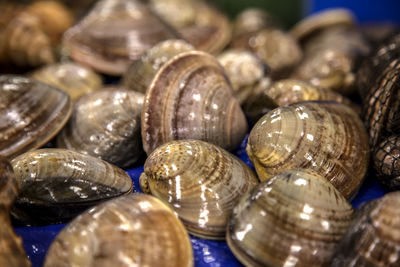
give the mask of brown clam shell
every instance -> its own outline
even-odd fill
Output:
[[[244,137],[247,131],[247,123],[240,107],[232,94],[232,88],[223,68],[214,57],[203,52],[194,51],[180,54],[172,59],[162,67],[155,77],[147,92],[142,112],[142,134],[143,148],[148,155],[157,147],[168,141],[186,139],[195,139],[207,141],[229,150],[236,148]]]
[[[159,200],[151,196],[142,194],[131,194],[99,205],[87,211],[78,217],[62,230],[51,245],[47,253],[44,267],[57,266],[74,266],[78,267],[89,266],[160,266],[177,267],[175,266],[189,267],[193,266],[193,254],[189,237],[181,223],[170,208]]]
[[[377,173],[377,177],[381,183],[392,189],[400,189],[400,135],[394,135],[385,139],[379,144],[377,146],[373,154],[373,159],[374,167]]]
[[[236,257],[247,266],[327,266],[336,246],[346,231],[353,217],[353,209],[340,192],[322,177],[316,173],[309,170],[293,170],[283,172],[271,179],[262,183],[243,196],[233,211],[228,227],[227,237],[228,245]]]
[[[52,139],[64,125],[67,121],[71,113],[72,106],[69,96],[65,93],[55,88],[34,80],[20,76],[2,75],[0,78],[0,155],[7,157],[12,158],[24,152],[40,147]]]
[[[369,149],[367,133],[358,115],[350,108],[345,105],[333,102],[318,102],[311,101],[291,105],[287,107],[281,107],[273,110],[259,120],[250,133],[246,150],[255,167],[261,181],[267,180],[285,170],[297,168],[310,168],[329,180],[347,199],[352,199],[358,191],[366,173],[369,162]]]
[[[190,233],[194,235],[209,239],[224,239],[227,222],[233,208],[240,196],[249,190],[258,183],[258,179],[248,166],[228,152],[214,145],[198,140],[180,140],[166,143],[158,148],[148,157],[144,166],[144,172],[140,177],[141,189],[148,192],[171,205]]]

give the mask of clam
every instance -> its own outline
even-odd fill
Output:
[[[48,250],[44,266],[74,266],[78,267],[89,266],[161,266],[173,267],[177,266],[188,267],[193,266],[193,254],[189,237],[182,224],[169,207],[154,197],[142,194],[134,194],[118,198],[99,205],[82,214],[64,228],[58,235]]]
[[[43,149],[24,153],[11,161],[16,177],[20,186],[20,191],[17,199],[12,209],[12,215],[18,220],[24,223],[53,223],[67,220],[72,218],[86,209],[98,203],[112,198],[130,193],[133,189],[132,181],[128,174],[121,169],[117,167],[99,159],[73,151],[62,149]]]
[[[246,35],[250,33],[256,32],[265,28],[277,28],[281,26],[274,16],[263,9],[257,8],[247,8],[238,14],[234,21],[233,26],[233,38],[240,37],[242,35]]]
[[[177,39],[172,39],[170,40],[163,41],[151,48],[139,59],[132,64],[124,75],[123,80],[123,86],[130,89],[143,93],[145,93],[155,75],[160,68],[168,61],[175,56],[181,53],[190,51],[194,50],[194,47],[185,41]]]
[[[358,115],[350,108],[345,105],[333,102],[315,102],[311,101],[294,104],[287,107],[280,107],[271,111],[259,120],[250,133],[246,150],[255,167],[260,180],[264,181],[285,170],[297,168],[310,168],[329,180],[347,199],[352,199],[358,191],[366,173],[369,162],[369,149],[367,133]]]
[[[31,74],[32,78],[60,89],[67,93],[70,97],[73,102],[74,102],[81,96],[97,89],[101,88],[102,84],[102,78],[92,70],[76,63],[70,62],[60,63],[49,65],[37,70]]]
[[[81,20],[78,24],[68,30],[64,35],[64,44],[69,54],[74,60],[91,67],[100,72],[113,75],[120,75],[124,73],[132,61],[138,59],[149,48],[163,40],[174,38],[177,35],[157,17],[151,11],[149,7],[136,0],[103,0],[98,2],[88,15]]]
[[[387,194],[381,198],[363,205],[356,213],[356,218],[349,227],[347,231],[336,250],[332,258],[331,266],[398,266],[400,261],[400,212],[399,208],[400,204],[400,192],[393,192]]]
[[[63,92],[55,88],[25,77],[8,75],[2,75],[0,78],[0,155],[12,158],[26,151],[40,147],[52,139],[65,124],[70,116],[72,107],[69,96]]]
[[[373,157],[374,168],[381,183],[393,190],[397,190],[400,189],[400,135],[394,135],[384,139],[380,144],[378,144],[374,152]]]
[[[22,239],[16,235],[11,224],[9,212],[10,212],[10,208],[18,193],[18,184],[13,172],[12,168],[9,162],[0,156],[0,185],[1,183],[0,192],[0,221],[1,225],[0,230],[0,266],[21,266],[19,267],[31,266],[31,264],[27,257],[22,245]]]
[[[148,157],[144,166],[144,173],[139,177],[142,190],[148,192],[172,206],[190,233],[194,235],[209,239],[221,239],[225,237],[226,225],[231,212],[239,197],[249,190],[258,183],[258,179],[248,166],[228,152],[214,145],[199,140],[181,140],[167,143],[159,147]]]
[[[57,146],[73,150],[85,154],[100,158],[111,163],[124,168],[128,167],[137,161],[143,154],[140,131],[140,119],[144,96],[140,93],[121,88],[105,88],[91,93],[80,98],[76,104],[70,119],[57,138]]]
[[[316,173],[309,170],[293,170],[283,172],[271,179],[262,183],[240,199],[233,211],[228,227],[227,237],[228,245],[236,257],[247,266],[326,266],[329,262],[336,246],[346,231],[353,217],[353,209],[340,192],[322,177]]]
[[[180,54],[172,59],[162,67],[153,80],[147,92],[142,112],[142,132],[143,148],[148,155],[157,147],[168,141],[186,139],[196,139],[210,142],[229,150],[236,148],[243,139],[247,131],[247,123],[240,107],[232,94],[232,88],[224,70],[215,58],[203,52],[194,51]]]

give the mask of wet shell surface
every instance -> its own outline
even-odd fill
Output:
[[[396,190],[400,189],[400,135],[393,135],[383,140],[376,148],[373,154],[373,159],[374,167],[377,173],[377,178],[379,178],[380,182],[390,188]]]
[[[12,165],[17,179],[20,186],[20,191],[12,210],[12,215],[18,220],[24,223],[28,222],[38,224],[59,222],[71,219],[84,210],[103,201],[132,192],[133,188],[131,177],[121,169],[102,160],[70,150],[60,149],[42,149],[23,154],[12,160]]]
[[[335,102],[311,101],[291,105],[291,106],[274,109],[259,120],[250,133],[246,150],[251,160],[254,164],[258,175],[262,182],[285,170],[297,168],[310,168],[329,180],[347,199],[352,199],[358,191],[366,173],[369,162],[369,152],[368,137],[363,125],[357,114],[347,106]]]
[[[69,96],[65,93],[55,88],[25,77],[8,75],[2,75],[0,78],[0,155],[7,157],[12,158],[24,152],[40,147],[52,139],[65,124],[70,116],[72,108],[71,102]]]
[[[283,172],[271,179],[260,184],[242,198],[234,209],[228,226],[227,239],[229,247],[238,259],[247,266],[326,266],[329,262],[336,246],[347,229],[353,217],[353,209],[340,192],[335,189],[332,185],[319,175],[309,170],[293,170]]]
[[[247,123],[239,104],[233,96],[231,86],[223,68],[215,58],[203,52],[194,51],[181,54],[175,57],[162,67],[155,77],[147,92],[142,112],[142,137],[144,150],[149,155],[154,149],[162,144],[172,140],[193,139],[206,141],[220,146],[229,150],[235,149],[243,139],[247,131]]]
[[[106,202],[87,211],[78,217],[61,231],[49,248],[44,265],[45,267],[56,266],[74,266],[78,267],[91,266],[160,266],[177,267],[175,266],[189,267],[193,266],[193,254],[189,237],[182,224],[170,208],[159,200],[151,196],[142,194],[133,194]]]
[[[89,66],[100,72],[112,75],[120,75],[124,73],[132,61],[137,59],[148,49],[163,40],[174,38],[176,35],[156,16],[151,11],[147,6],[135,0],[102,0],[97,3],[87,16],[82,19],[78,24],[68,30],[64,35],[64,44],[71,57],[76,61]]]
[[[0,230],[0,266],[10,266],[29,267],[31,264],[27,257],[23,247],[21,237],[17,236],[14,231],[10,219],[10,208],[18,193],[18,184],[13,172],[13,169],[8,161],[0,156],[0,221],[1,225]]]
[[[399,265],[400,259],[400,192],[393,192],[387,194],[381,198],[370,202],[361,207],[356,213],[354,222],[349,227],[332,258],[331,266],[335,267],[338,266],[388,266],[393,267]]]
[[[147,90],[158,70],[168,61],[175,56],[181,53],[190,51],[194,50],[194,47],[185,41],[177,39],[172,39],[170,40],[163,41],[151,48],[139,59],[132,64],[124,75],[123,82],[123,86],[128,88],[145,94]]]
[[[214,145],[199,140],[181,140],[170,142],[159,147],[148,157],[144,166],[144,172],[140,178],[142,190],[148,192],[172,206],[190,233],[194,235],[209,239],[221,239],[225,238],[226,225],[232,210],[240,197],[258,183],[258,179],[248,166],[226,151]]]
[[[65,63],[59,63],[46,66],[32,73],[31,77],[37,80],[55,87],[60,89],[67,93],[70,97],[74,103],[79,97],[97,89],[101,89],[103,82],[100,76],[90,69],[76,63],[70,62]]]
[[[133,164],[142,156],[143,152],[141,138],[140,124],[141,112],[144,99],[143,94],[126,89],[110,87],[102,89],[82,97],[76,104],[70,119],[66,125],[57,137],[57,147],[67,148],[78,152],[100,158],[123,168],[129,167]]]

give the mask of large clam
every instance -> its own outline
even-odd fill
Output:
[[[394,192],[387,194],[381,198],[370,202],[361,207],[356,213],[356,218],[349,227],[347,231],[336,250],[332,258],[331,266],[347,266],[351,267],[356,266],[399,266],[400,260],[400,192]]]
[[[291,105],[287,107],[281,107],[273,110],[259,120],[250,133],[247,148],[247,152],[255,167],[260,180],[264,181],[285,170],[296,168],[310,168],[329,180],[347,199],[352,199],[358,191],[366,173],[369,162],[369,149],[367,133],[358,115],[350,108],[345,105],[333,102],[311,101]]]
[[[224,238],[228,219],[234,206],[241,195],[249,190],[258,183],[258,179],[248,166],[226,151],[214,145],[199,140],[181,140],[167,143],[157,148],[147,159],[144,168],[144,172],[140,177],[141,188],[166,202],[172,206],[190,233],[204,238],[215,239]]]
[[[232,94],[232,88],[223,68],[214,57],[203,52],[193,51],[180,54],[172,59],[163,66],[155,77],[147,92],[142,112],[142,137],[144,150],[148,155],[158,146],[169,141],[185,139],[197,139],[210,142],[229,150],[233,149],[239,145],[247,131],[247,123],[240,107]]]
[[[132,181],[128,174],[119,168],[99,159],[73,151],[62,149],[42,149],[23,154],[12,160],[12,165],[17,179],[20,186],[20,191],[17,199],[12,209],[12,215],[17,219],[24,223],[44,223],[65,221],[72,218],[84,210],[98,203],[108,199],[130,193],[133,188]]]
[[[154,197],[142,194],[134,194],[106,202],[91,209],[79,216],[61,231],[49,248],[44,265],[45,267],[56,266],[73,266],[77,267],[92,266],[161,266],[174,267],[178,266],[187,267],[193,266],[193,254],[189,238],[182,224],[169,207]]]
[[[26,151],[41,147],[55,136],[67,121],[71,113],[72,106],[69,96],[65,93],[55,88],[25,77],[8,75],[2,75],[0,78],[0,155],[12,158]]]
[[[336,246],[346,231],[353,217],[353,209],[340,192],[322,177],[316,173],[308,170],[294,170],[283,172],[271,179],[260,184],[242,198],[234,209],[228,226],[227,239],[229,246],[236,257],[247,266],[326,266],[329,262]]]
[[[127,89],[110,87],[99,90],[82,97],[76,104],[70,119],[57,138],[57,146],[73,150],[100,158],[111,163],[124,168],[128,167],[137,161],[141,156],[143,152],[141,140],[140,123],[140,119],[144,96],[140,93]]]

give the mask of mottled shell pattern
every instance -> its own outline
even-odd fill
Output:
[[[233,211],[228,227],[227,237],[228,245],[236,257],[247,266],[326,266],[329,262],[336,246],[346,231],[353,217],[353,209],[340,192],[324,178],[311,170],[300,170],[284,171],[271,179],[260,184],[247,194],[243,196]]]
[[[255,167],[260,180],[264,181],[285,170],[297,168],[310,168],[329,180],[347,199],[352,199],[358,191],[366,173],[369,163],[369,153],[368,136],[360,119],[354,111],[345,105],[333,102],[327,102],[309,101],[275,109],[264,116],[259,120],[250,133],[246,150]]]
[[[72,107],[69,96],[65,93],[55,88],[40,82],[20,76],[8,75],[2,75],[0,78],[0,155],[7,157],[12,158],[29,150],[39,148],[49,141],[58,133],[68,120],[71,113]]]
[[[75,106],[70,119],[57,138],[57,146],[69,149],[97,157],[123,168],[129,167],[133,164],[142,156],[143,152],[141,139],[140,124],[141,113],[144,97],[141,93],[122,88],[106,87],[81,97]]]
[[[61,149],[41,149],[35,151],[24,153],[11,161],[17,179],[20,186],[20,191],[17,199],[12,211],[12,215],[23,222],[44,223],[58,222],[67,220],[72,218],[87,208],[105,200],[132,192],[133,188],[133,184],[131,179],[128,174],[121,169],[104,161],[93,157],[69,150]]]
[[[147,92],[142,112],[142,137],[144,150],[148,155],[157,147],[169,141],[187,139],[196,139],[210,142],[229,150],[235,149],[243,139],[247,131],[247,123],[239,104],[233,96],[231,85],[223,68],[213,56],[200,51],[193,51],[177,55],[162,67],[155,77]]]
[[[379,144],[376,147],[373,154],[373,161],[375,170],[377,174],[376,176],[380,181],[383,184],[389,188],[394,189],[399,189],[400,187],[400,135],[393,135],[387,138],[386,138]]]
[[[157,148],[148,158],[144,166],[144,172],[140,177],[141,189],[148,192],[171,205],[191,234],[209,239],[221,239],[225,238],[226,225],[232,210],[240,197],[258,183],[258,179],[250,168],[237,158],[228,152],[214,145],[199,140],[181,140],[167,143]]]
[[[91,266],[158,266],[174,267],[178,266],[187,267],[193,266],[193,254],[189,237],[182,224],[171,209],[161,201],[151,196],[142,194],[133,194],[112,200],[88,210],[75,219],[59,233],[47,252],[44,267],[65,265],[78,267]]]
[[[400,192],[393,192],[387,194],[381,198],[365,204],[356,212],[354,221],[349,227],[332,258],[331,267],[347,266],[351,267],[356,266],[383,266],[394,267],[399,265],[400,261]]]

